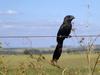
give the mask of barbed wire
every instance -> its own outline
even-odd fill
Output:
[[[37,36],[33,35],[31,36],[27,35],[25,36],[0,36],[0,38],[44,38],[57,37],[68,37],[66,36],[58,36],[46,35],[35,35]],[[70,36],[73,37],[100,37],[100,35],[72,35],[74,36]]]

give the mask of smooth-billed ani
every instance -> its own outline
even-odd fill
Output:
[[[62,52],[63,42],[65,38],[72,37],[69,35],[71,32],[72,26],[71,22],[75,17],[71,15],[66,15],[68,16],[65,16],[63,23],[60,27],[57,34],[57,46],[56,47],[53,55],[52,62],[57,62],[57,61],[61,55]]]

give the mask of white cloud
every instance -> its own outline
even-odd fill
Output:
[[[9,10],[5,13],[12,15],[13,14],[17,14],[17,11],[13,10]]]
[[[19,13],[15,10],[10,10],[12,9],[5,11],[0,11],[0,15],[17,15]]]
[[[6,29],[15,27],[12,25],[1,25],[1,28],[6,28]]]

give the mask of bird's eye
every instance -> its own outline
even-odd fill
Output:
[[[71,16],[68,16],[69,19]]]

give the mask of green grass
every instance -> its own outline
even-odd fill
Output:
[[[61,68],[62,66],[62,69],[60,69],[51,65],[50,62],[50,61],[52,57],[53,56],[48,54],[46,55],[42,55],[46,58],[45,59],[41,59],[43,58],[38,55],[33,55],[33,58],[29,57],[31,56],[25,55],[0,55],[0,75],[62,75],[63,71],[64,73],[64,75],[88,75],[89,71],[88,73],[88,66],[86,56],[86,54],[69,54],[63,53],[59,61],[58,60],[58,64]],[[93,67],[97,56],[96,54],[91,54],[91,67]],[[98,63],[94,74],[96,75],[100,75],[100,63]]]

